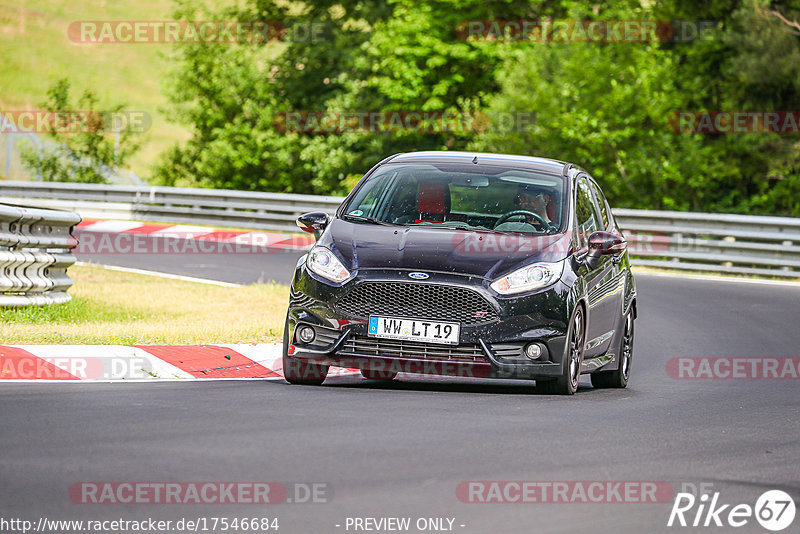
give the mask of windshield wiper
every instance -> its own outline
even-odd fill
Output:
[[[494,229],[489,230],[496,233],[505,234],[528,235],[538,236],[547,235],[554,235],[559,233],[558,229],[551,228],[543,231],[533,230],[534,231],[516,230],[498,230]]]
[[[359,215],[346,214],[341,217],[345,220],[349,220],[361,222],[365,222],[379,225],[388,226],[392,226],[392,224],[382,221],[372,217],[361,216]]]
[[[443,229],[462,230],[477,231],[486,230],[485,228],[469,226],[470,225],[447,225],[447,226],[439,224],[423,225],[416,224],[412,225],[409,225],[409,227],[416,228],[438,228]]]

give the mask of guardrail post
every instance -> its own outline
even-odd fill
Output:
[[[71,251],[78,243],[71,233],[72,229],[81,219],[78,213],[0,204],[0,306],[20,306],[66,302],[71,298],[67,292],[73,281],[66,275],[66,269],[76,261]]]

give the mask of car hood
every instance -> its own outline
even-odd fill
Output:
[[[484,231],[470,231],[420,227],[386,226],[334,219],[318,242],[336,252],[348,269],[393,269],[446,272],[493,279],[530,263],[559,261],[568,256],[571,244],[568,233],[540,236]]]

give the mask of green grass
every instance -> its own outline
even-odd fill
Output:
[[[4,344],[177,344],[262,343],[281,340],[288,300],[288,287],[275,284],[257,284],[240,287],[222,287],[81,265],[70,267],[69,273],[75,282],[69,293],[74,297],[70,302],[52,306],[0,309],[0,342]]]
[[[168,102],[163,90],[166,76],[170,68],[171,44],[79,44],[68,39],[67,30],[70,22],[88,20],[170,20],[172,0],[0,0],[0,55],[3,67],[0,79],[0,110],[39,109],[46,96],[47,89],[58,79],[68,77],[72,84],[74,98],[88,88],[96,90],[102,105],[125,103],[126,109],[146,111],[154,119],[150,131],[145,134],[142,149],[129,160],[129,168],[143,177],[150,176],[151,166],[161,152],[176,141],[187,139],[188,133],[184,127],[169,123],[163,111]]]
[[[68,302],[61,305],[47,306],[35,306],[16,308],[0,308],[0,322],[10,325],[53,324],[87,324],[121,320],[135,321],[152,319],[153,314],[144,310],[122,305],[113,305],[101,302],[85,297],[75,297]]]

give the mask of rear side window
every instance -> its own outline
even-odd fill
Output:
[[[612,222],[609,209],[608,204],[598,185],[592,181],[589,182],[599,207],[600,214],[604,229],[610,229],[612,225]]]
[[[602,224],[595,205],[592,192],[588,182],[585,178],[581,178],[577,181],[576,198],[576,208],[578,241],[580,248],[588,248],[588,237],[591,233],[603,229]]]

